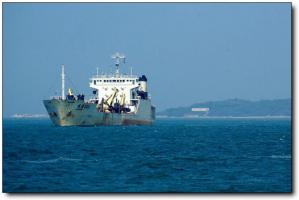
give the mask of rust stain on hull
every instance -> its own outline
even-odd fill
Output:
[[[150,125],[154,122],[151,121],[145,120],[137,120],[125,119],[124,121],[123,119],[123,124],[126,125]]]

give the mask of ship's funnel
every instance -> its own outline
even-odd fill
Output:
[[[140,86],[140,90],[144,92],[147,92],[147,79],[145,75],[141,75],[143,76],[139,77]]]

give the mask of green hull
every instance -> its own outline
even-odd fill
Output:
[[[50,100],[44,100],[43,102],[46,108],[51,120],[55,125],[60,126],[90,126],[113,125],[127,125],[132,124],[145,125],[149,125],[153,123],[155,119],[155,107],[152,106],[150,100],[140,100],[137,106],[137,109],[135,113],[107,113],[101,112],[97,109],[96,104],[84,102],[83,100],[76,100],[72,101],[56,99]]]

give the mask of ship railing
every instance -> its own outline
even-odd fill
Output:
[[[61,100],[63,98],[60,96],[50,96],[50,99],[54,99]]]
[[[95,97],[89,96],[89,98],[87,97],[85,97],[85,102],[90,102],[88,101],[93,102],[97,100],[98,99],[93,98]],[[62,100],[62,97],[60,96],[50,96],[50,99]],[[76,101],[78,99],[75,95],[74,97]]]
[[[93,75],[92,78],[139,78],[135,75],[130,75],[122,74],[118,76],[116,76],[113,74],[107,74],[103,75]]]

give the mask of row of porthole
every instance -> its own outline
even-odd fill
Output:
[[[103,82],[125,82],[125,80],[103,80]],[[98,81],[94,80],[94,84],[96,84],[96,82],[102,82],[102,80],[96,80]],[[133,82],[134,85],[135,81],[136,80],[127,80],[127,82]]]

